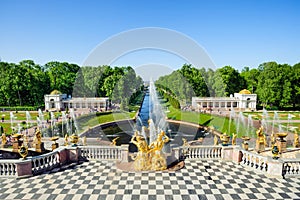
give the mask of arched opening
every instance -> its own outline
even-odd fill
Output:
[[[50,99],[50,109],[55,108],[55,104],[54,99]]]
[[[249,108],[250,100],[252,99],[248,98],[247,97],[246,104],[246,109]]]

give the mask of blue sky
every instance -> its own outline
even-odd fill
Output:
[[[121,32],[136,28],[149,27],[158,27],[170,29],[183,33],[194,40],[205,49],[217,67],[222,67],[226,65],[230,65],[239,70],[246,66],[253,68],[264,62],[271,61],[282,63],[294,64],[300,62],[300,11],[300,1],[258,0],[196,1],[77,1],[67,0],[63,1],[47,0],[42,1],[36,0],[29,1],[1,0],[0,5],[0,56],[2,61],[13,62],[18,62],[25,59],[31,59],[40,64],[44,64],[54,60],[71,62],[81,65],[92,50],[99,44],[108,38]],[[185,61],[169,53],[147,50],[126,55],[115,61],[114,65],[129,65],[136,66],[151,63],[159,63],[175,69],[180,67]]]

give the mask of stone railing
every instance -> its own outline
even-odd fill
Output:
[[[18,160],[0,160],[0,177],[3,176],[16,176],[17,174],[17,167],[16,163],[20,161]]]
[[[222,156],[222,146],[210,146],[200,145],[198,146],[183,146],[176,148],[172,149],[174,150],[175,157],[176,157],[179,159],[220,159]]]
[[[120,146],[86,146],[80,147],[80,156],[85,159],[89,159],[106,160],[111,160],[128,161],[128,145],[124,145]]]
[[[269,158],[265,156],[260,155],[254,152],[250,152],[245,150],[240,150],[242,153],[242,159],[240,163],[242,165],[265,173],[266,172],[268,171],[268,162]]]
[[[282,171],[282,176],[299,176],[300,174],[300,159],[294,160],[296,159],[283,159],[282,162],[283,162]]]
[[[220,159],[222,154],[221,155],[222,147],[220,146],[189,146],[187,150],[185,156],[186,159]],[[183,150],[184,152],[184,149]]]
[[[32,162],[32,173],[33,175],[41,173],[47,171],[49,171],[59,166],[60,164],[59,151],[55,151],[39,156],[33,157],[31,158]]]

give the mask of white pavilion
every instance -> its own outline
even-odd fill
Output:
[[[66,94],[62,94],[59,90],[53,90],[49,95],[45,95],[44,97],[45,103],[45,110],[51,111],[54,110],[63,110],[72,108],[77,109],[92,109],[103,110],[108,108],[109,104],[109,98],[107,97],[94,97],[90,98],[86,97],[74,97],[76,98],[69,96],[69,98]]]
[[[257,94],[252,94],[249,90],[243,89],[238,93],[234,93],[234,95],[230,95],[230,97],[192,97],[192,107],[197,110],[208,109],[214,109],[227,110],[231,109],[240,110],[248,110],[252,111],[256,110],[257,96]]]

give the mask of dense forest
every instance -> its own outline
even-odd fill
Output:
[[[132,96],[141,91],[143,84],[142,79],[136,75],[134,70],[130,67],[115,67],[113,68],[109,66],[89,67],[79,67],[78,65],[65,62],[50,62],[44,65],[35,64],[33,60],[24,60],[17,64],[14,63],[0,62],[0,106],[34,106],[39,107],[44,105],[44,95],[47,94],[56,89],[63,93],[74,96],[89,97],[110,97],[114,102],[119,103],[123,106],[127,106]]]
[[[202,68],[196,68],[186,64],[180,69],[175,71],[168,75],[160,77],[156,82],[156,86],[160,92],[165,93],[164,96],[170,97],[172,101],[177,100],[182,105],[190,103],[193,96],[212,97],[224,97],[237,92],[243,89],[247,89],[253,93],[258,94],[258,105],[268,108],[279,109],[299,106],[300,100],[300,63],[298,63],[293,66],[286,64],[279,64],[275,62],[266,62],[253,69],[246,67],[240,72],[229,65],[215,70]]]
[[[114,103],[120,103],[123,107],[129,104],[131,98],[141,91],[143,83],[142,79],[136,74],[133,68],[129,67],[112,67],[108,66],[88,67],[79,67],[78,65],[65,62],[50,62],[44,65],[35,64],[32,60],[24,60],[17,64],[4,62],[0,62],[0,106],[43,106],[44,102],[44,95],[49,93],[55,89],[63,93],[77,97],[101,97],[106,96],[111,98]],[[193,96],[204,96],[219,97],[228,96],[245,88],[258,95],[258,104],[267,108],[282,108],[299,106],[300,100],[300,63],[293,66],[286,64],[279,64],[275,62],[266,62],[253,69],[246,67],[240,72],[229,65],[215,70],[202,68],[196,68],[187,64],[183,65],[181,69],[176,70],[169,75],[163,76],[156,81],[156,85],[159,91],[177,107],[190,103]]]

